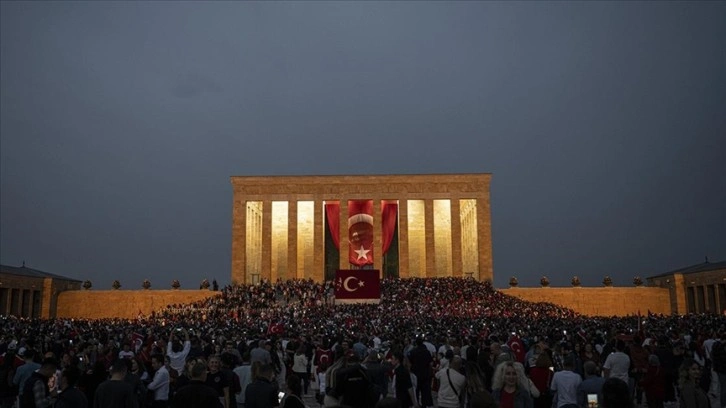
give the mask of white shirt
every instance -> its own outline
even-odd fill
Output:
[[[561,407],[570,404],[578,405],[577,392],[578,388],[582,380],[578,373],[571,371],[565,370],[554,373],[552,380],[551,387],[550,385],[551,390],[557,393],[557,399],[555,407]]]
[[[439,407],[444,407],[459,408],[459,397],[465,392],[466,377],[455,370],[446,368],[438,371],[435,375],[439,382],[439,389],[437,397],[437,403]],[[448,381],[450,376],[451,382]]]
[[[154,400],[160,400],[167,401],[169,397],[169,387],[170,379],[169,374],[165,366],[161,366],[155,373],[154,376],[153,381],[149,384],[147,388],[154,391]]]
[[[179,352],[172,351],[172,341],[168,342],[167,347],[167,354],[170,358],[170,366],[179,373],[183,372],[184,367],[186,362],[186,358],[191,348],[191,344],[189,340],[186,340],[184,343],[183,350]]]
[[[236,400],[238,404],[245,404],[245,393],[246,387],[252,382],[251,375],[251,366],[248,364],[244,364],[237,367],[232,371],[238,376],[239,380],[239,384],[242,391],[236,395]]]
[[[617,351],[612,353],[607,357],[605,362],[603,368],[609,370],[609,377],[613,377],[618,378],[622,380],[627,384],[629,383],[629,377],[628,373],[630,366],[630,359],[628,355],[622,352]]]

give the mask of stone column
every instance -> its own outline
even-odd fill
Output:
[[[491,239],[491,221],[489,197],[489,186],[487,185],[485,195],[477,197],[476,202],[477,229],[478,257],[479,276],[474,276],[477,280],[493,282],[492,242]]]
[[[434,277],[438,276],[438,272],[436,268],[434,227],[434,223],[433,219],[434,215],[434,208],[433,199],[424,199],[425,232],[426,262],[426,271],[425,273],[426,277]]]
[[[382,262],[383,258],[382,243],[382,204],[380,198],[373,198],[373,251],[374,261],[373,268],[379,271],[379,276],[382,277]]]
[[[316,282],[324,282],[324,274],[325,266],[324,262],[325,252],[325,245],[324,232],[325,224],[323,214],[323,201],[317,196],[314,201],[314,247],[314,267],[311,278]]]
[[[688,313],[687,307],[686,294],[686,289],[685,280],[683,274],[678,273],[673,275],[674,282],[673,283],[675,291],[676,305],[676,313],[682,315]]]
[[[233,200],[232,223],[232,256],[231,269],[232,284],[243,284],[248,282],[246,263],[246,251],[247,209],[246,201],[242,199],[241,194],[235,191]]]
[[[5,304],[0,307],[0,313],[4,315],[10,315],[11,313],[11,309],[12,289],[10,288],[3,288],[1,289],[0,290],[2,291],[6,294],[6,298],[4,299],[4,303]]]
[[[340,250],[339,269],[350,269],[349,254],[349,249],[348,210],[348,198],[341,198],[340,201],[339,228]]]
[[[272,202],[269,200],[264,200],[262,206],[262,246],[261,250],[262,254],[262,262],[260,274],[260,279],[271,279],[271,275],[272,239]]]
[[[42,295],[41,316],[43,318],[50,318],[51,316],[55,316],[55,305],[52,304],[52,293],[53,287],[51,278],[44,278],[43,283]]]
[[[460,199],[456,197],[450,199],[451,223],[451,241],[452,249],[451,247],[452,265],[452,275],[456,277],[463,277],[462,246],[462,233],[461,216]]]
[[[27,317],[34,317],[34,309],[35,291],[33,290],[28,290],[28,313]]]
[[[399,243],[398,241],[399,257],[399,278],[410,278],[409,259],[408,228],[407,199],[398,199],[398,235]]]
[[[298,232],[298,201],[288,201],[288,246],[286,279],[297,278],[304,278],[304,270],[298,270]],[[302,265],[304,266],[304,261]]]
[[[17,315],[23,317],[25,317],[23,313],[23,305],[25,290],[21,289],[18,289],[18,296],[16,304],[17,310],[18,310]]]

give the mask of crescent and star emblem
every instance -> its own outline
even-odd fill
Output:
[[[353,292],[357,290],[359,288],[364,286],[364,281],[361,280],[354,276],[348,276],[343,282],[343,288],[348,292]],[[349,288],[349,281],[353,280],[358,280],[357,287],[353,288]]]

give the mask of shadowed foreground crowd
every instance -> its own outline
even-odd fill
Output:
[[[495,291],[489,284],[461,278],[383,280],[380,305],[333,305],[331,281],[320,285],[306,279],[226,287],[216,296],[189,305],[172,305],[156,313],[132,320],[24,319],[2,316],[0,346],[0,408],[24,407],[303,407],[315,397],[315,406],[364,408],[371,407],[495,407],[510,408],[661,407],[709,408],[726,407],[726,317],[714,315],[661,316],[645,312],[639,316],[590,318],[551,304],[527,302]]]

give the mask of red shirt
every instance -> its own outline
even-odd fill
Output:
[[[514,397],[515,393],[509,393],[502,389],[500,395],[500,397],[499,408],[514,408]]]

